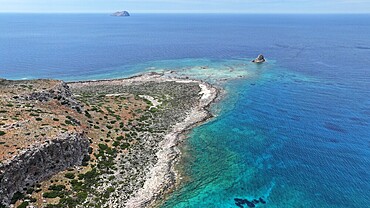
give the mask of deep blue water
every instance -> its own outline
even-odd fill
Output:
[[[80,15],[0,14],[0,77],[12,79],[37,78],[57,78],[67,80],[76,80],[123,77],[150,70],[174,69],[195,77],[201,77],[224,87],[229,94],[213,108],[219,116],[210,122],[193,130],[183,148],[182,170],[185,178],[180,188],[169,196],[163,207],[236,207],[234,198],[253,199],[261,197],[267,202],[263,206],[260,202],[256,207],[367,207],[370,203],[370,21],[370,15],[158,15],[140,14],[127,18],[116,18],[105,15]],[[256,67],[247,61],[261,52],[268,58],[268,63]],[[217,78],[232,77],[245,73],[247,77],[220,83]],[[210,66],[210,70],[198,71],[196,66]]]

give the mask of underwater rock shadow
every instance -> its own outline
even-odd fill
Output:
[[[254,199],[251,201],[247,200],[249,199],[234,198],[235,204],[236,206],[240,208],[244,208],[244,205],[247,205],[247,207],[256,207],[256,204],[260,203],[262,204],[266,204],[266,201],[261,197],[258,199]]]

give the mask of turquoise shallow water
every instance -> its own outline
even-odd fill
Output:
[[[218,116],[206,124],[194,129],[182,147],[183,157],[179,169],[183,174],[182,184],[167,199],[161,207],[236,207],[237,198],[250,200],[262,198],[265,204],[256,202],[255,207],[363,207],[370,199],[367,193],[370,189],[368,180],[369,174],[369,135],[368,126],[370,122],[367,110],[368,92],[360,86],[348,86],[335,80],[291,71],[280,66],[276,61],[272,60],[260,65],[250,63],[248,59],[212,59],[193,59],[166,60],[143,63],[136,66],[147,71],[160,71],[173,70],[181,75],[206,80],[225,89],[226,95],[221,101],[213,106],[212,111]]]
[[[235,198],[252,201],[261,197],[267,204],[257,203],[255,207],[322,207],[347,208],[368,207],[370,203],[370,105],[370,15],[213,15],[199,14],[167,15],[137,14],[127,18],[115,18],[102,14],[0,14],[0,77],[11,79],[56,78],[68,81],[125,77],[148,71],[175,70],[185,76],[204,79],[225,88],[228,93],[224,99],[213,106],[213,110],[218,116],[206,124],[194,129],[182,147],[185,153],[181,163],[184,179],[182,185],[172,193],[164,203],[162,207],[239,207],[248,205],[236,203]],[[253,65],[248,60],[263,52],[269,61],[261,65]]]
[[[361,107],[353,109],[353,100],[344,100],[345,95],[332,96],[330,92],[344,90],[343,87],[329,81],[287,71],[270,62],[258,67],[246,65],[245,68],[251,76],[222,83],[228,93],[225,99],[214,107],[218,117],[206,124],[195,129],[191,134],[184,147],[185,155],[182,162],[185,179],[182,185],[169,198],[162,207],[236,207],[235,198],[252,200],[262,198],[267,204],[258,203],[255,207],[362,207],[369,202],[369,160],[368,132],[369,117],[361,113]],[[352,89],[352,97],[366,102],[365,93]]]

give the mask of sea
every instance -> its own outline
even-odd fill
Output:
[[[182,75],[205,80],[223,89],[222,99],[211,107],[211,111],[216,116],[206,123],[193,129],[181,145],[182,155],[177,167],[183,179],[176,189],[163,198],[161,208],[205,207],[226,208],[240,207],[301,208],[357,208],[370,207],[370,15],[344,15],[222,14],[134,14],[130,17],[113,17],[107,14],[0,14],[0,77],[8,79],[23,79],[50,78],[68,81],[127,77],[145,72],[174,70]],[[268,61],[262,64],[254,64],[249,61],[262,53]]]

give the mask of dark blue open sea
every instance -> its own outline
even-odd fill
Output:
[[[101,14],[0,14],[0,77],[11,79],[54,78],[68,80],[80,80],[125,77],[146,71],[177,70],[192,77],[205,79],[226,89],[227,94],[223,100],[213,106],[213,110],[218,116],[206,124],[194,129],[182,146],[183,156],[179,169],[184,178],[180,187],[167,197],[162,207],[236,207],[235,198],[252,200],[262,198],[267,204],[258,203],[255,207],[310,207],[361,208],[370,206],[370,15],[167,15],[135,14],[128,18],[117,18]],[[248,62],[262,52],[269,62],[257,66]],[[204,70],[199,70],[200,66],[209,66]],[[231,78],[226,82],[218,81],[225,78]]]

